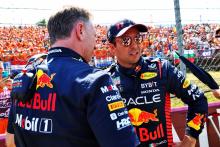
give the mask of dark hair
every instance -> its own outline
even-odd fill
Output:
[[[80,20],[86,22],[90,20],[91,14],[86,10],[81,8],[75,7],[68,7],[70,8],[66,8],[58,12],[54,15],[50,17],[48,23],[47,27],[51,44],[54,44],[57,40],[58,39],[63,39],[70,36],[70,34],[73,28],[75,23]]]

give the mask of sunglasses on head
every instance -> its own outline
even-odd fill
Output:
[[[126,47],[130,46],[132,43],[132,37],[130,36],[125,36],[120,38],[121,40],[121,44]],[[133,39],[134,42],[138,44],[141,44],[143,41],[143,35],[137,34],[139,35],[136,35]]]

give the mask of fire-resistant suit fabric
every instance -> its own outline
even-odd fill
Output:
[[[137,66],[133,69],[124,68],[118,64],[114,65],[108,69],[109,73],[112,77],[114,82],[117,86],[119,90],[124,102],[128,109],[128,113],[132,124],[135,126],[136,132],[141,142],[141,146],[153,145],[160,146],[171,146],[173,142],[172,130],[171,111],[171,106],[170,93],[174,94],[184,102],[188,107],[186,130],[186,134],[191,136],[197,139],[203,128],[203,125],[205,121],[207,116],[208,110],[207,98],[205,97],[203,92],[199,90],[197,86],[191,83],[177,68],[173,66],[166,60],[157,59],[153,60],[149,60],[141,57],[139,61]]]

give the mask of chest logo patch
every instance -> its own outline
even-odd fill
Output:
[[[144,72],[146,73],[142,73],[140,76],[140,79],[147,80],[153,78],[157,76],[157,73],[155,72]]]

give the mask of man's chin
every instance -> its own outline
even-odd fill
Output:
[[[139,58],[135,60],[131,60],[130,63],[131,65],[136,66],[139,60]]]
[[[139,61],[140,57],[141,56],[138,55],[131,57],[131,61],[134,63],[137,63]]]

